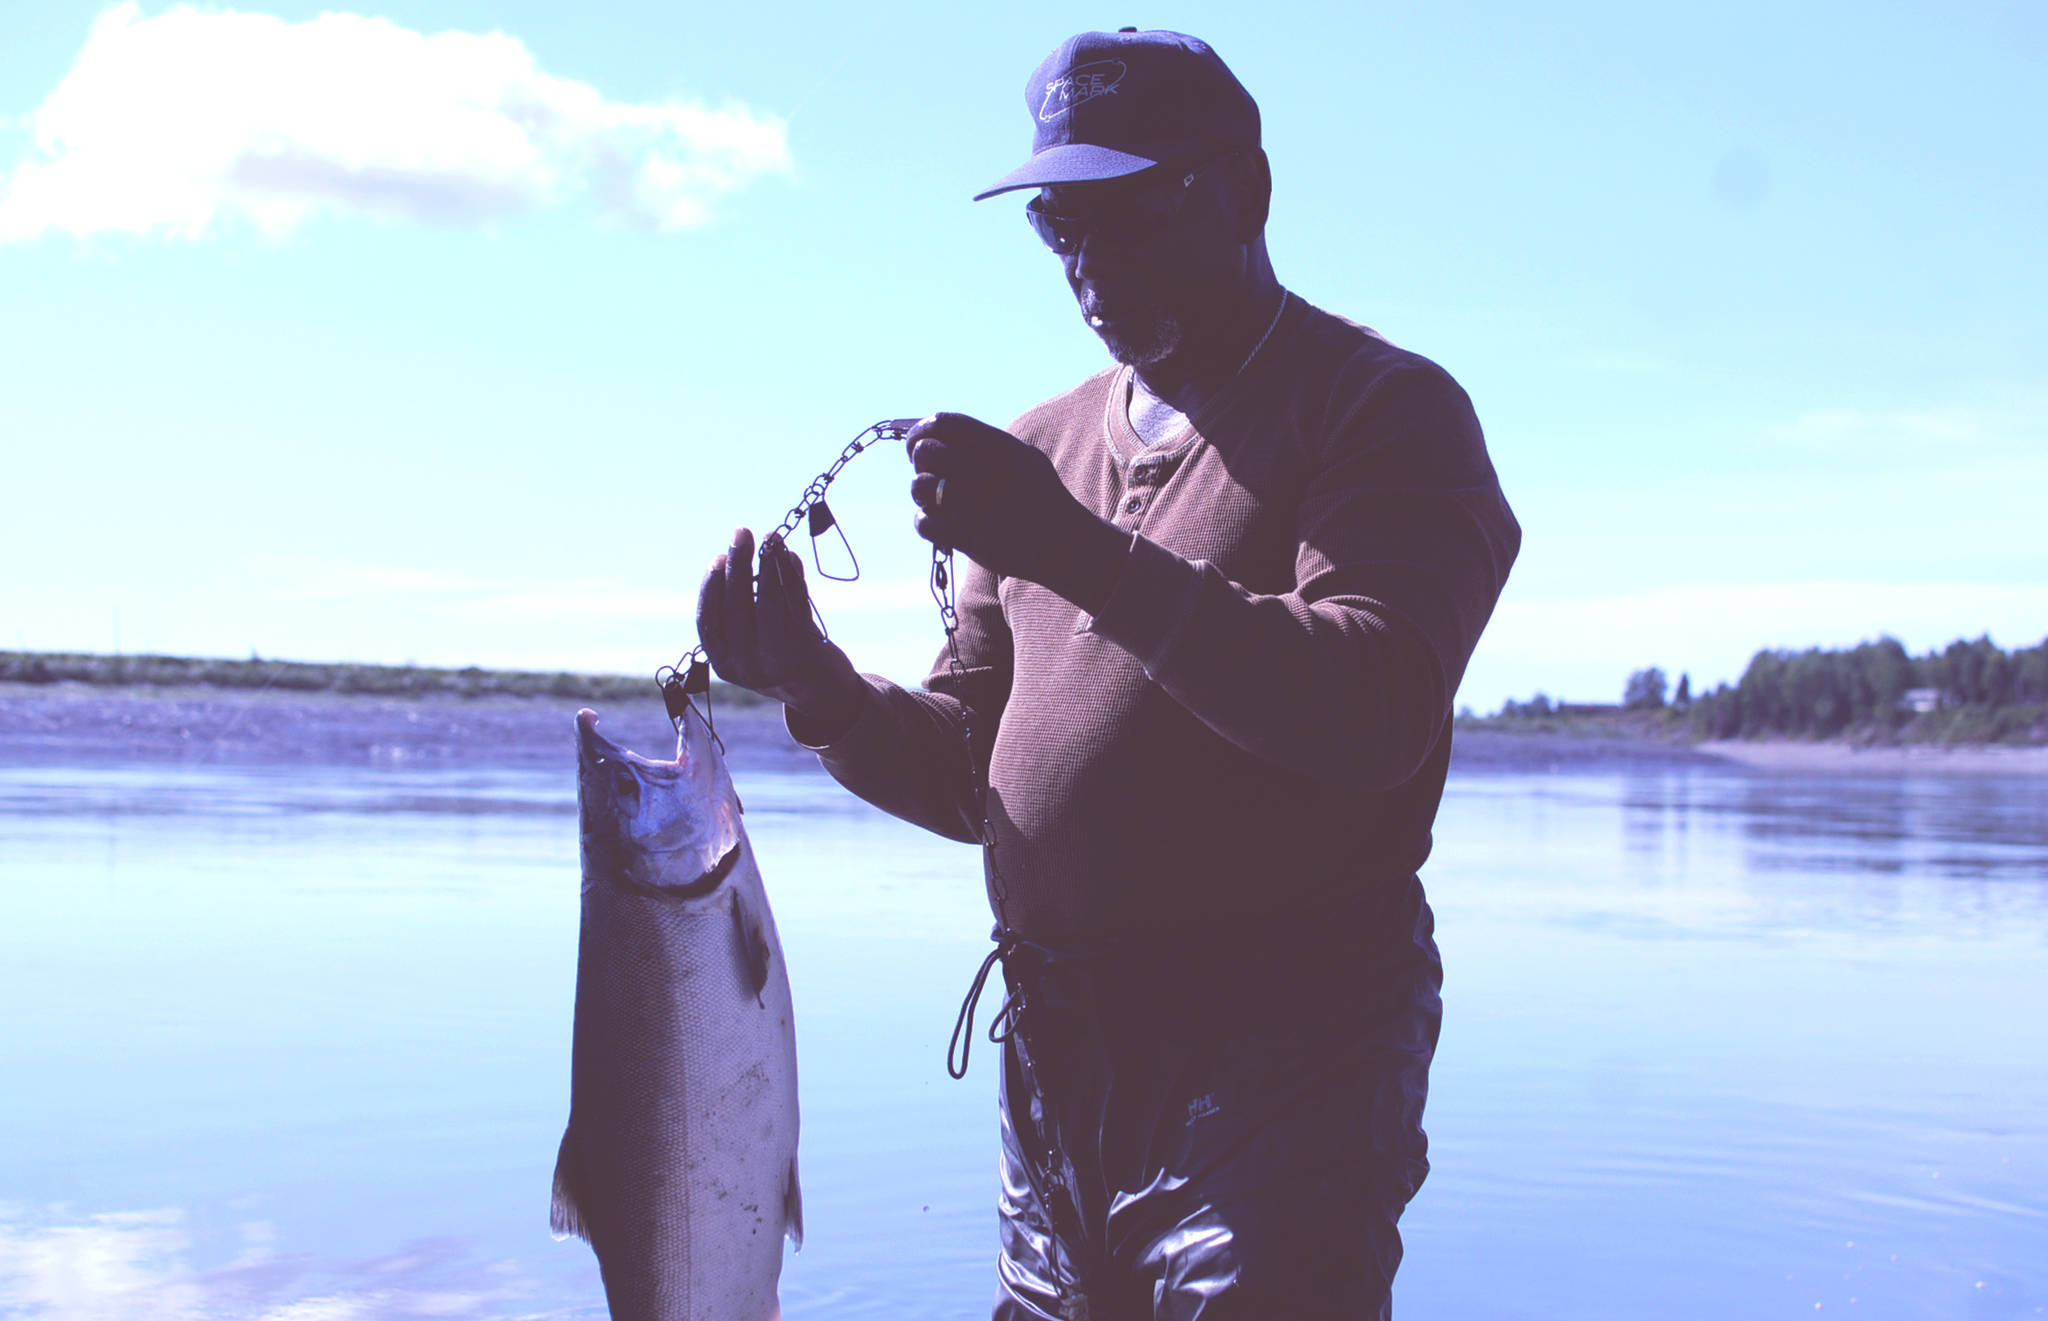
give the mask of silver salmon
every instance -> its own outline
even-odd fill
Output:
[[[803,1219],[797,1168],[798,1102],[792,1003],[777,932],[727,768],[693,707],[685,713],[675,761],[654,761],[625,750],[598,733],[595,712],[578,712],[582,904],[573,1032],[570,1116],[555,1168],[550,1224],[558,1236],[583,1236],[595,1250],[614,1321],[769,1321],[780,1316],[777,1288],[785,1233],[800,1249]]]

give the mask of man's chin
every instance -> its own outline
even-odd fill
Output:
[[[1115,361],[1136,367],[1151,366],[1167,358],[1180,346],[1183,331],[1177,318],[1166,317],[1140,324],[1084,318]]]

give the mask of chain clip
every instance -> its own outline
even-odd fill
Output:
[[[852,460],[880,441],[902,441],[918,419],[884,419],[864,429],[844,446],[831,465],[812,479],[795,505],[789,509],[779,526],[761,539],[761,547],[784,542],[802,524],[810,538],[813,563],[821,577],[844,582],[857,581],[860,572],[857,558],[843,528],[825,500],[827,490]],[[661,667],[655,675],[667,713],[679,732],[692,697],[704,698],[706,724],[723,753],[724,746],[710,720],[711,671],[705,651],[699,644],[683,654],[674,664]],[[845,574],[825,568],[819,552],[819,539],[835,531],[849,567]],[[829,637],[814,597],[810,608],[821,637]]]

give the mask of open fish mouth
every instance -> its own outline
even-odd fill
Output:
[[[739,804],[718,754],[704,734],[700,716],[683,725],[673,760],[655,760],[624,748],[599,731],[597,714],[586,707],[577,714],[578,771],[586,881],[599,874],[611,883],[659,893],[676,900],[699,898],[715,892],[738,863],[743,847]]]
[[[684,765],[687,754],[687,741],[679,741],[678,756],[672,761],[655,760],[620,746],[598,730],[600,716],[591,708],[582,708],[577,713],[576,719],[579,754],[586,761],[613,761],[626,763],[641,769],[658,773],[667,770],[678,770]]]

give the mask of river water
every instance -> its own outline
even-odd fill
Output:
[[[1447,969],[1445,1028],[1427,1113],[1435,1171],[1409,1211],[1396,1315],[1433,1318],[2033,1318],[2048,1309],[2048,781],[1984,776],[1781,778],[1727,769],[1455,774],[1426,876]],[[0,1165],[0,1317],[234,1319],[602,1317],[602,1295],[588,1248],[547,1234],[548,1179],[566,1110],[578,895],[572,773],[45,763],[0,774]],[[807,1243],[783,1274],[790,1319],[985,1316],[993,1280],[993,1051],[959,1084],[943,1071],[946,1036],[988,930],[974,853],[873,813],[815,773],[734,768],[780,925],[799,1016]]]

